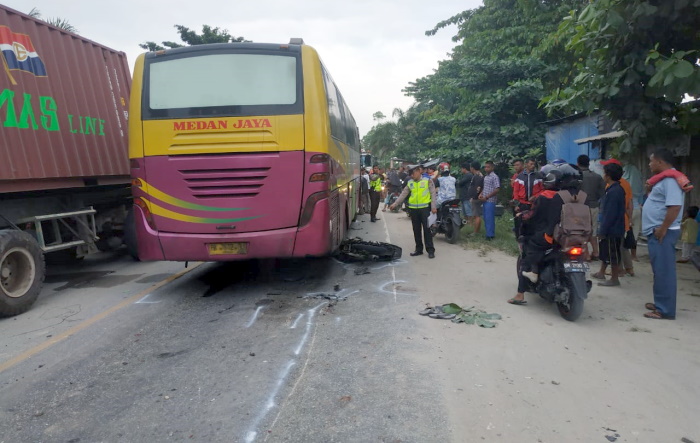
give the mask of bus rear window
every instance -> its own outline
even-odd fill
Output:
[[[299,59],[294,56],[240,53],[219,53],[152,61],[149,66],[144,93],[145,97],[144,118],[170,118],[200,116],[291,114],[301,112],[301,96]]]

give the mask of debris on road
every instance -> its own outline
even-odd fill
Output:
[[[354,272],[355,275],[361,275],[370,274],[371,272],[368,267],[361,267],[355,269]]]
[[[351,239],[347,239],[341,243],[337,257],[342,262],[386,261],[393,261],[401,258],[402,252],[402,248],[392,244],[380,242],[365,241],[358,237]]]
[[[470,307],[465,309],[454,303],[433,306],[427,305],[425,310],[419,312],[420,315],[429,316],[430,318],[443,319],[448,319],[455,323],[475,324],[481,327],[488,328],[494,328],[497,324],[492,320],[502,320],[502,315],[495,313],[490,313]]]
[[[348,297],[337,294],[317,293],[310,293],[312,294],[307,294],[298,298],[303,298],[326,299],[332,301],[342,301],[347,300]]]

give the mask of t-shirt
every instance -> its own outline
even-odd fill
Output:
[[[438,177],[439,186],[437,195],[438,205],[446,201],[456,199],[456,179],[450,175],[445,177]]]
[[[680,210],[676,218],[668,228],[673,230],[679,229],[683,213],[684,194],[680,187],[674,178],[665,178],[654,186],[648,196],[643,206],[642,217],[642,234],[648,236],[652,234],[654,229],[662,225],[667,212],[667,206],[680,206]]]
[[[592,208],[598,208],[601,199],[605,193],[605,183],[602,177],[598,174],[589,170],[582,170],[582,179],[581,190],[587,194],[587,198],[585,204]]]
[[[479,174],[475,174],[472,180],[469,188],[467,197],[471,200],[472,199],[477,200],[481,189],[483,189],[483,185],[484,179],[483,175]]]
[[[474,176],[471,172],[468,172],[459,179],[457,183],[458,195],[461,200],[468,200],[469,190],[472,180]]]

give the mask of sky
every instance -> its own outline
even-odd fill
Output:
[[[424,34],[438,23],[468,9],[474,9],[482,4],[482,0],[360,0],[348,1],[326,0],[255,0],[241,1],[201,0],[190,2],[167,0],[122,0],[115,2],[88,0],[0,0],[5,5],[25,13],[36,7],[44,18],[60,17],[69,21],[78,31],[81,36],[126,53],[131,70],[137,56],[144,51],[137,45],[146,41],[181,41],[173,25],[178,24],[200,32],[203,24],[228,30],[231,35],[262,43],[288,43],[290,37],[302,37],[305,43],[317,49],[323,61],[344,97],[357,123],[362,137],[375,124],[372,115],[379,110],[389,118],[394,108],[407,109],[414,101],[400,91],[411,82],[432,73],[439,61],[447,59],[455,43],[451,40],[457,31],[456,26],[450,26],[429,37]]]

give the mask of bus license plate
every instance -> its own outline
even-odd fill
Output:
[[[588,263],[582,262],[564,262],[564,268],[565,272],[588,272],[590,268]]]
[[[247,243],[212,243],[208,245],[209,255],[242,255],[247,254]]]

